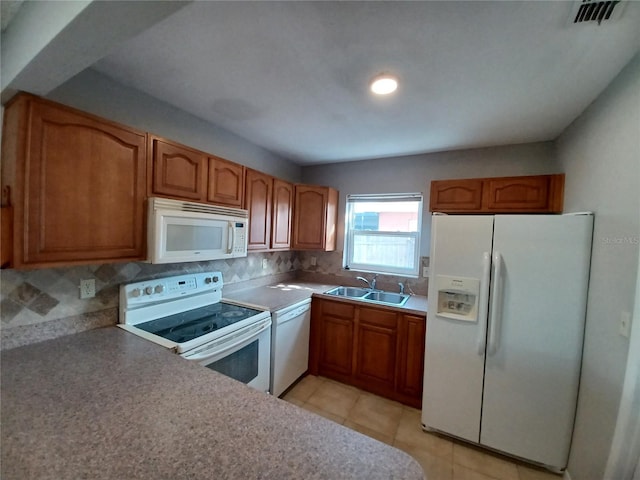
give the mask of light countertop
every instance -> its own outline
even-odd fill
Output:
[[[332,295],[324,295],[327,291],[339,285],[333,285],[294,281],[278,283],[271,285],[250,288],[227,294],[223,290],[223,297],[228,300],[246,303],[267,309],[272,312],[279,310],[314,296],[318,296],[339,301],[365,303],[360,301]],[[396,309],[420,315],[425,315],[427,311],[427,298],[419,295],[412,295],[402,307],[367,302],[367,305],[383,308]]]
[[[422,479],[424,474],[417,462],[401,451],[247,386],[178,356],[161,347],[115,327],[92,330],[2,352],[1,424],[2,458],[0,474],[3,480],[32,478],[45,479],[78,478],[117,479],[215,479]]]
[[[223,298],[234,301],[246,303],[262,307],[272,312],[282,309],[309,298],[315,293],[322,293],[337,286],[315,283],[303,282],[292,280],[293,281],[282,282],[264,286],[249,288],[231,293],[226,293],[223,288]]]

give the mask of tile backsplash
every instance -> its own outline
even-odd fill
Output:
[[[308,252],[299,252],[300,270],[297,275],[307,280],[315,279],[324,283],[347,285],[365,285],[355,278],[359,276],[371,279],[374,274],[347,270],[343,269],[343,252],[326,252],[310,251]],[[428,288],[428,278],[420,277],[416,278],[388,275],[378,275],[377,280],[377,288],[396,292],[399,288],[398,283],[404,283],[406,292],[426,296]],[[421,267],[429,267],[429,257],[421,257]]]
[[[261,282],[280,281],[277,276],[290,275],[306,281],[330,284],[359,285],[355,277],[361,275],[370,279],[370,275],[342,269],[342,252],[306,252],[284,251],[265,253],[250,253],[247,257],[235,259],[160,265],[144,263],[124,263],[27,270],[0,270],[0,345],[2,349],[10,348],[67,334],[117,323],[120,284],[161,277],[206,271],[221,271],[227,289],[244,288]],[[380,275],[377,287],[394,291],[398,289],[398,282],[406,283],[407,291],[420,295],[427,295],[427,278],[409,279],[402,277]],[[96,297],[88,299],[80,299],[79,284],[82,279],[96,279]],[[421,258],[423,266],[428,266],[428,258]],[[266,269],[262,263],[266,259]]]
[[[2,349],[30,343],[39,335],[44,339],[75,331],[117,323],[120,284],[161,277],[205,271],[221,271],[226,286],[264,277],[300,270],[300,263],[296,252],[287,252],[251,253],[246,257],[235,259],[160,265],[144,263],[124,263],[27,270],[1,270],[0,275],[0,328]],[[96,297],[88,299],[80,299],[79,290],[80,280],[94,278],[96,283]],[[266,268],[262,267],[266,259]]]

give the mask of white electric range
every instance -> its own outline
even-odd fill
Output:
[[[221,272],[204,272],[149,280],[120,286],[120,327],[128,331],[172,350],[184,358],[231,377],[262,391],[269,392],[271,333],[271,317],[270,312],[240,303],[222,299],[223,280]]]

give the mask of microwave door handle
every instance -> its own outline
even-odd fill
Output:
[[[228,243],[227,254],[232,254],[236,239],[236,235],[234,226],[234,222],[230,221],[228,223],[229,228],[228,229]]]

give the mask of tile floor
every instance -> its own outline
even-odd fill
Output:
[[[428,480],[561,480],[562,476],[557,475],[512,461],[498,455],[494,455],[451,440],[444,437],[422,431],[421,426],[420,410],[405,406],[401,404],[322,377],[306,376],[287,393],[282,399],[409,453],[421,464]]]

